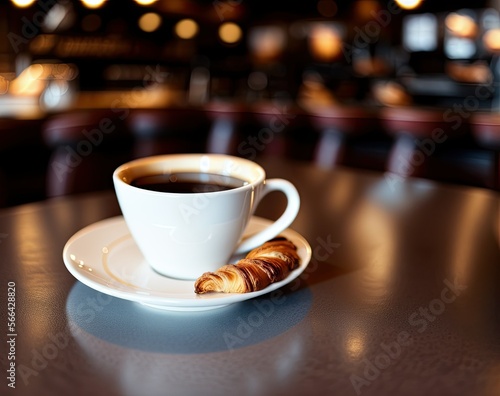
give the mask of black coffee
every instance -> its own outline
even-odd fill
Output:
[[[176,193],[205,193],[221,191],[232,189],[243,186],[246,182],[237,178],[216,174],[192,172],[194,173],[182,172],[177,173],[148,175],[137,178],[132,181],[131,185],[137,187],[153,191]]]

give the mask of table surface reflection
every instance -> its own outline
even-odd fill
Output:
[[[208,312],[164,312],[101,294],[75,280],[64,267],[61,255],[64,244],[78,230],[97,221],[121,214],[112,191],[59,198],[0,211],[0,273],[2,297],[2,388],[8,389],[9,350],[16,355],[15,395],[198,395],[304,395],[308,394],[365,395],[500,395],[500,308],[499,195],[493,191],[447,185],[417,179],[405,181],[386,174],[344,169],[325,171],[303,163],[261,160],[270,177],[283,177],[295,183],[302,197],[302,207],[292,227],[306,238],[313,248],[312,262],[298,280],[269,295]],[[277,218],[285,206],[284,197],[272,192],[262,203],[255,214],[272,219]],[[15,349],[11,348],[7,319],[8,282],[15,282]]]

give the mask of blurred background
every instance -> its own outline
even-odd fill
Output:
[[[227,153],[255,160],[263,156],[308,162],[322,168],[344,167],[385,173],[389,184],[411,177],[421,177],[448,183],[500,190],[500,0],[455,1],[383,0],[315,0],[295,2],[248,0],[7,0],[0,4],[0,206],[10,206],[57,196],[111,188],[112,169],[129,159],[164,153],[193,152]]]

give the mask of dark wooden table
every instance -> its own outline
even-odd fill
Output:
[[[99,220],[120,214],[113,192],[64,197],[0,211],[0,262],[1,327],[0,336],[2,371],[1,394],[30,395],[328,395],[500,395],[500,311],[499,194],[488,190],[444,185],[417,179],[406,181],[381,174],[349,170],[324,171],[301,163],[264,161],[269,177],[285,177],[297,185],[303,199],[300,213],[291,227],[307,238],[314,250],[310,265],[297,281],[272,294],[212,311],[193,313],[160,311],[98,293],[75,280],[65,268],[61,255],[64,244],[76,231]],[[279,195],[271,195],[262,202],[257,214],[269,218],[277,217],[285,202]],[[8,287],[15,285],[15,330],[9,327]],[[15,389],[10,389],[7,369],[15,362]]]

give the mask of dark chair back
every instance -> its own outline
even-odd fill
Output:
[[[47,120],[43,127],[43,136],[46,144],[51,150],[51,156],[47,173],[47,194],[49,197],[112,188],[112,174],[115,168],[131,158],[132,140],[129,132],[120,114],[110,110],[86,110],[84,111],[74,111],[56,115]]]

